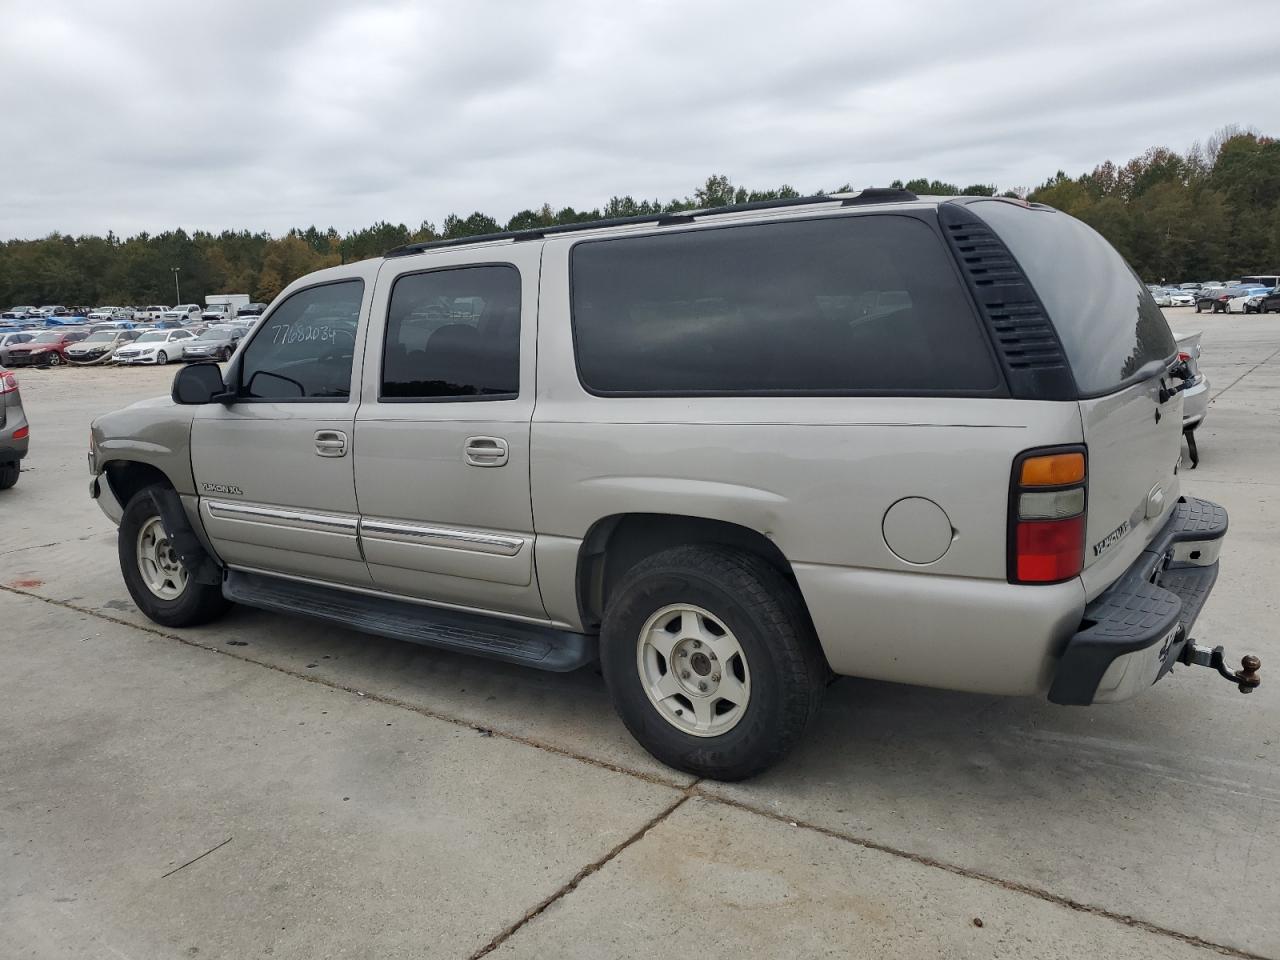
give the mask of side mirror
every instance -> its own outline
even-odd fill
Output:
[[[224,401],[230,398],[220,370],[216,363],[208,362],[197,362],[180,369],[174,378],[171,396],[174,402],[181,405],[198,405]]]

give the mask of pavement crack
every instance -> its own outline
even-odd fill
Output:
[[[233,837],[228,838],[188,861],[162,875],[160,879],[166,878],[200,860],[231,842]]]
[[[1262,360],[1256,363],[1243,373],[1238,376],[1225,387],[1212,395],[1211,400],[1215,400],[1226,392],[1259,367],[1267,363],[1280,353],[1280,348],[1278,348]]]
[[[650,783],[680,790],[687,788],[686,782],[658,774],[634,769],[584,754],[535,738],[514,733],[408,702],[398,698],[363,690],[356,686],[284,666],[166,631],[157,627],[133,622],[66,601],[51,598],[0,583],[0,590],[180,643],[190,647],[258,666],[293,678],[357,696],[362,699],[406,710],[419,715],[497,737]]]
[[[1266,956],[1168,928],[1139,918],[1075,900],[1029,884],[1009,880],[932,857],[911,852],[869,839],[805,821],[795,817],[701,790],[699,781],[689,787],[686,792],[702,800],[721,804],[793,827],[812,831],[833,839],[902,859],[1034,898],[1078,912],[1106,919],[1120,924],[1242,960],[1275,960]]]
[[[190,647],[259,666],[290,677],[356,695],[361,698],[473,730],[490,731],[492,735],[619,774],[682,791],[677,799],[625,840],[578,872],[573,878],[479,950],[469,960],[477,960],[498,947],[520,929],[640,839],[692,797],[734,808],[797,828],[813,831],[831,838],[1030,897],[1071,910],[1107,919],[1122,925],[1243,960],[1277,960],[1264,955],[1223,944],[1080,901],[1025,883],[1011,880],[806,821],[797,817],[704,791],[701,778],[688,785],[651,773],[632,769],[528,737],[517,735],[319,676],[308,674],[146,625],[142,625],[70,603],[0,584],[0,590],[180,643]]]
[[[571,893],[586,879],[597,872],[642,838],[676,811],[694,794],[694,789],[702,782],[698,780],[685,789],[678,798],[644,824],[639,829],[612,848],[601,857],[583,867],[567,882],[523,915],[519,920],[507,927],[477,951],[470,956],[469,960],[478,960],[496,949],[553,905]]]

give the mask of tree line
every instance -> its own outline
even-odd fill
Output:
[[[200,303],[207,293],[245,292],[258,301],[271,301],[291,280],[316,269],[376,256],[405,243],[574,223],[613,217],[639,216],[739,203],[801,196],[791,185],[759,191],[735,185],[727,176],[714,175],[687,197],[665,201],[618,195],[594,210],[555,209],[549,204],[522,210],[502,222],[478,211],[465,216],[450,213],[439,226],[425,220],[415,227],[384,222],[345,233],[313,226],[292,229],[280,237],[246,231],[141,233],[131,237],[55,234],[36,240],[10,240],[0,244],[0,305],[57,303],[81,305],[168,303],[174,298],[173,267],[178,267],[183,301]],[[1145,280],[1226,279],[1246,273],[1280,273],[1280,141],[1251,130],[1227,128],[1183,153],[1157,146],[1121,165],[1108,161],[1075,178],[1059,171],[1035,189],[1008,188],[1000,194],[1045,203],[1085,220],[1112,242]],[[994,196],[996,185],[958,185],[935,180],[918,179],[891,184],[921,194]],[[846,184],[817,194],[853,190]]]

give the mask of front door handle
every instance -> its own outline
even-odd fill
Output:
[[[499,467],[505,465],[509,458],[509,450],[507,442],[503,438],[489,437],[471,437],[466,440],[464,447],[464,454],[466,462],[470,465],[480,467]]]
[[[344,457],[347,451],[347,437],[344,432],[336,430],[319,430],[314,433],[315,450],[316,454],[323,457]]]

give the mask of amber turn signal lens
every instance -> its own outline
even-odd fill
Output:
[[[1020,484],[1025,487],[1044,486],[1055,486],[1082,482],[1085,477],[1085,461],[1084,454],[1079,452],[1056,454],[1030,457],[1023,461],[1021,467]]]

